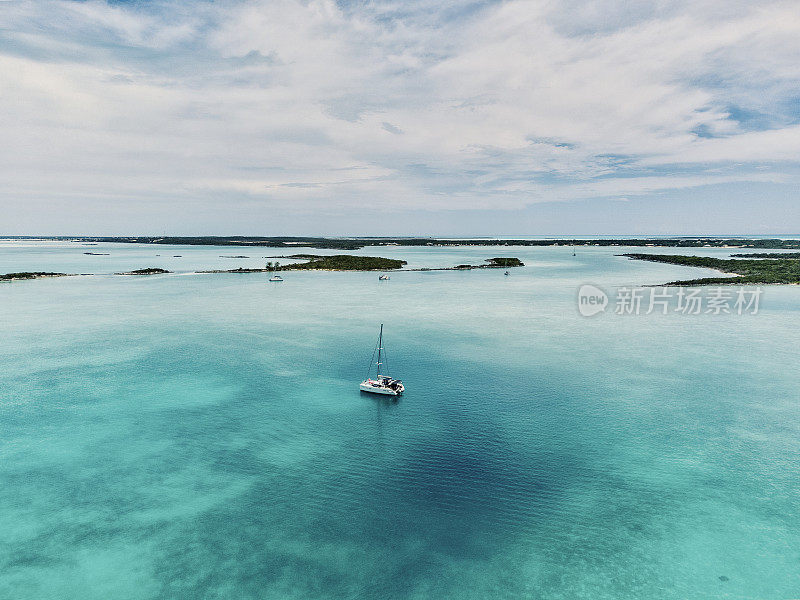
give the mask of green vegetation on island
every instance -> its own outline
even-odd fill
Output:
[[[0,281],[5,281],[26,280],[47,277],[58,277],[65,276],[68,274],[53,272],[16,272],[12,273],[0,274]]]
[[[731,254],[732,257],[743,258],[774,259],[800,259],[800,253],[794,253],[788,252],[786,253],[747,253]]]
[[[341,255],[323,256],[307,255],[307,262],[282,265],[278,265],[274,270],[325,270],[372,271],[379,270],[384,271],[400,269],[407,261],[378,257],[351,255]]]
[[[496,257],[494,258],[485,259],[489,264],[486,266],[491,267],[503,268],[508,267],[521,267],[525,265],[519,258],[513,257]]]
[[[486,264],[476,265],[464,264],[458,265],[453,269],[462,270],[485,268],[502,268],[521,267],[525,265],[519,258],[513,257],[498,257],[486,259]]]
[[[170,271],[160,268],[149,267],[151,268],[140,269],[127,272],[117,273],[117,275],[143,275],[166,274],[171,273]]]
[[[752,284],[800,284],[800,259],[795,258],[769,259],[722,259],[710,257],[629,253],[621,255],[631,259],[712,269],[733,275],[738,277],[714,277],[670,282],[663,285],[687,285]]]
[[[199,271],[199,273],[260,273],[290,270],[372,271],[379,270],[384,271],[400,269],[407,262],[402,260],[365,256],[341,255],[326,256],[306,254],[279,257],[281,258],[304,259],[307,262],[284,264],[277,262],[267,262],[265,268],[247,268],[241,267],[234,269]]]

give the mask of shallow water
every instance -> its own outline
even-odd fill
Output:
[[[497,270],[394,273],[388,283],[371,273],[288,272],[282,284],[268,284],[264,275],[192,275],[190,270],[257,266],[283,250],[141,245],[1,242],[0,271],[49,270],[99,275],[0,283],[0,598],[83,598],[793,598],[800,597],[800,356],[800,286],[766,287],[757,315],[578,315],[575,293],[583,282],[610,288],[703,276],[708,271],[620,259],[615,248],[534,248],[365,248],[358,253],[404,258],[411,267],[450,266],[494,256],[518,256],[528,265],[505,277]],[[381,322],[385,323],[389,365],[408,390],[398,403],[358,393]],[[139,278],[112,276],[113,272],[151,266],[168,268],[177,274]],[[704,249],[703,254],[726,257],[732,250]]]

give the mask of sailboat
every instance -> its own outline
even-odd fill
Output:
[[[366,392],[378,394],[397,396],[404,392],[404,387],[401,381],[381,373],[383,364],[382,357],[385,353],[382,344],[382,340],[383,324],[381,324],[377,350],[377,372],[376,379],[371,378],[372,363],[370,369],[367,379],[360,384],[360,390]]]

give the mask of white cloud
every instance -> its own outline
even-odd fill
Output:
[[[241,198],[297,209],[366,205],[391,210],[426,208],[512,208],[535,202],[574,198],[644,195],[660,190],[738,181],[786,181],[796,169],[782,172],[778,162],[797,164],[799,153],[800,16],[794,3],[667,2],[653,3],[558,3],[516,0],[480,6],[459,2],[378,2],[341,6],[330,0],[276,0],[256,2],[184,5],[172,2],[112,6],[101,2],[4,3],[0,16],[0,113],[4,116],[0,202],[73,197],[231,202]],[[760,116],[749,121],[731,111]]]

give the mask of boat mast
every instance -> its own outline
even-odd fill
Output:
[[[381,361],[382,341],[382,336],[383,324],[381,324],[380,329],[378,349],[377,372],[377,380],[380,381],[381,377]]]

